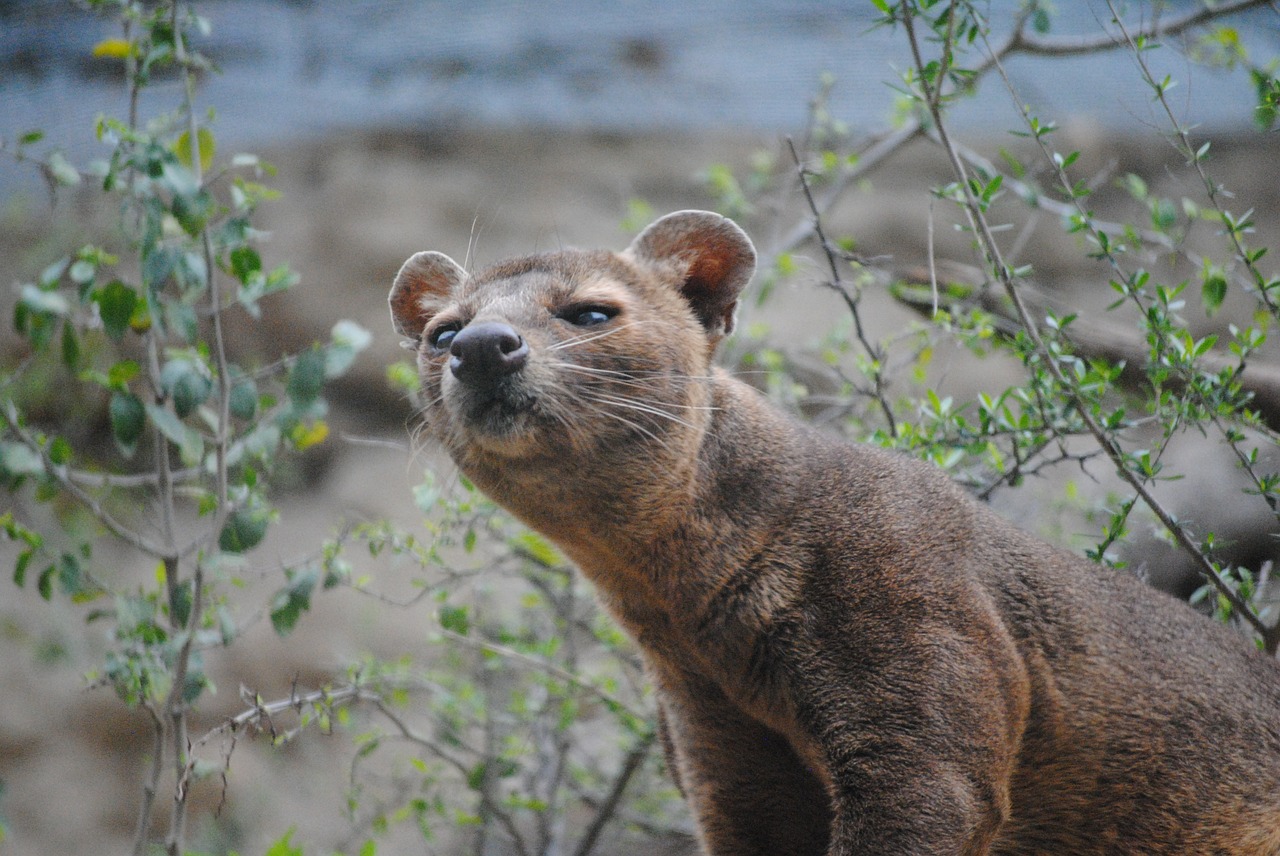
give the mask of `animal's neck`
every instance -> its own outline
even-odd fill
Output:
[[[480,485],[529,525],[554,540],[595,584],[616,611],[669,611],[675,601],[694,601],[757,550],[763,534],[775,531],[802,484],[807,436],[742,383],[719,374],[712,382],[712,408],[708,426],[696,449],[619,469],[606,462],[560,461],[550,473],[546,461],[526,467],[508,467],[493,475],[503,483]]]

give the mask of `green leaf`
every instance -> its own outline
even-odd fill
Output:
[[[156,404],[148,402],[144,406],[148,417],[167,438],[176,445],[181,445],[185,440],[186,428],[175,415],[175,414]]]
[[[197,130],[197,147],[202,172],[208,172],[212,167],[216,149],[216,143],[213,133],[207,128],[202,127]],[[181,164],[191,170],[193,164],[190,131],[184,131],[174,145],[174,153]]]
[[[386,377],[389,384],[398,392],[402,394],[411,394],[417,391],[419,384],[417,369],[407,361],[401,360],[392,363],[386,367]]]
[[[74,327],[71,323],[64,323],[61,344],[61,352],[64,365],[71,369],[75,369],[79,362],[80,356],[80,349],[79,340]]]
[[[1211,315],[1221,307],[1228,290],[1228,283],[1222,272],[1215,267],[1211,267],[1205,271],[1202,288],[1202,301],[1207,313]]]
[[[331,331],[332,343],[326,352],[325,369],[325,376],[331,379],[342,375],[349,369],[358,353],[368,347],[372,339],[371,334],[357,323],[344,319],[336,323]]]
[[[198,321],[194,307],[187,303],[169,302],[164,305],[165,321],[171,331],[180,336],[188,343],[193,344],[198,340]]]
[[[67,464],[71,457],[72,450],[70,445],[65,438],[58,437],[48,446],[48,453],[50,461],[54,464],[60,466]]]
[[[185,358],[177,358],[167,362],[161,373],[161,384],[166,393],[173,398],[174,410],[179,418],[185,418],[207,399],[212,390],[212,381],[203,365],[193,360]]]
[[[142,434],[146,419],[146,411],[138,397],[130,393],[117,391],[112,395],[109,405],[109,414],[113,439],[123,455],[130,458],[136,452],[138,441]]]
[[[539,535],[530,531],[525,531],[515,537],[511,543],[517,550],[543,567],[551,568],[560,566],[563,562],[556,550],[549,542]]]
[[[1256,88],[1258,103],[1255,112],[1255,123],[1259,130],[1268,131],[1275,125],[1280,115],[1280,79],[1269,74],[1260,69],[1251,69],[1250,74]]]
[[[108,38],[96,43],[91,53],[95,57],[103,57],[117,59],[127,58],[133,50],[133,45],[130,41],[120,38]]]
[[[233,417],[243,420],[252,420],[256,413],[258,401],[257,388],[252,378],[245,377],[237,380],[231,388],[229,400],[229,412]]]
[[[285,636],[293,629],[302,612],[309,610],[311,597],[319,578],[316,569],[309,567],[289,574],[289,584],[275,595],[270,616],[273,627],[279,635]]]
[[[183,627],[187,625],[193,603],[193,585],[191,580],[185,580],[171,590],[169,598],[170,614],[179,627]]]
[[[446,604],[439,609],[439,620],[442,627],[453,632],[464,636],[468,634],[471,627],[468,608],[464,606],[457,606]]]
[[[264,856],[303,856],[303,850],[301,846],[294,846],[290,840],[296,829],[292,826],[282,837],[272,844],[265,852]]]
[[[196,701],[206,688],[212,688],[212,683],[205,673],[203,657],[201,651],[193,651],[190,656],[182,688],[181,697],[183,702],[190,704]],[[217,769],[222,770],[222,765],[214,765]],[[199,775],[199,764],[196,768],[197,775]]]
[[[34,555],[33,551],[29,550],[20,553],[15,563],[15,568],[13,576],[13,581],[16,587],[21,588],[25,586],[26,574],[30,562]]]
[[[174,250],[157,245],[143,251],[142,272],[143,281],[153,292],[161,288],[172,274],[177,262],[178,253]]]
[[[60,558],[57,572],[59,585],[64,593],[71,596],[79,594],[85,590],[83,571],[79,561],[74,554],[63,553]]]
[[[301,451],[323,442],[329,436],[329,428],[327,423],[321,419],[309,423],[300,422],[293,426],[289,433],[289,437],[297,450]]]
[[[203,451],[203,442],[199,434],[192,429],[184,425],[174,413],[154,403],[146,403],[144,406],[148,417],[161,433],[178,447],[184,463],[190,465],[198,463]]]
[[[108,372],[108,385],[125,392],[125,386],[140,373],[140,365],[136,361],[126,359],[114,364]]]
[[[42,289],[51,289],[58,284],[70,263],[70,259],[65,257],[49,265],[42,271],[37,280],[38,286]]]
[[[0,442],[0,474],[10,478],[26,476],[37,476],[44,474],[44,465],[39,455],[24,444],[15,442]]]
[[[120,280],[115,280],[95,290],[91,299],[97,304],[99,316],[102,321],[104,329],[109,337],[117,341],[121,339],[128,327],[138,302],[138,295],[134,289]]]
[[[267,530],[270,520],[270,513],[268,509],[259,507],[237,509],[229,516],[219,536],[219,546],[224,552],[241,553],[251,549],[261,542]]]
[[[253,274],[260,273],[262,268],[261,258],[256,250],[249,246],[240,246],[230,252],[229,257],[232,274],[244,284],[248,284],[249,279]]]
[[[298,355],[297,359],[290,373],[286,388],[289,396],[297,409],[302,409],[314,401],[319,395],[323,386],[325,374],[325,359],[323,353],[317,348],[313,348]]]
[[[204,189],[191,194],[176,194],[173,198],[171,206],[175,218],[187,234],[193,237],[198,236],[213,214],[215,209],[213,197]]]
[[[54,291],[47,291],[30,284],[26,284],[21,288],[19,304],[33,312],[46,315],[67,316],[70,311],[70,305],[66,298]]]
[[[55,572],[55,566],[51,564],[42,571],[37,582],[37,589],[42,599],[50,601],[52,597],[53,587],[53,579]]]
[[[175,196],[194,195],[200,191],[200,184],[193,170],[185,165],[170,159],[160,159],[152,163],[149,172],[159,185],[167,189]]]
[[[1168,229],[1177,223],[1178,209],[1170,199],[1160,199],[1152,205],[1151,216],[1153,225],[1162,230]]]
[[[96,266],[90,261],[84,259],[80,259],[73,263],[68,272],[68,276],[72,281],[82,285],[91,281],[94,277],[96,273]]]

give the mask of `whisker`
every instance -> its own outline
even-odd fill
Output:
[[[707,381],[714,380],[714,376],[706,375],[690,375],[664,370],[633,369],[626,371],[607,369],[559,360],[548,363],[553,366],[606,377],[625,379],[637,383],[647,381],[661,381],[679,383],[685,383],[693,381]]]
[[[627,399],[610,396],[604,396],[592,393],[585,397],[598,403],[616,406],[660,417],[689,428],[697,428],[694,425],[658,407]]]
[[[633,321],[616,326],[604,331],[591,334],[582,334],[551,345],[546,350],[557,350],[584,344],[614,335],[634,326],[638,326],[648,322],[638,321]]]
[[[557,367],[585,373],[589,375],[602,374],[603,378],[594,383],[587,381],[582,384],[592,392],[599,394],[601,390],[617,386],[633,387],[639,390],[649,390],[653,388],[652,382],[684,379],[674,377],[668,378],[664,377],[642,378],[638,379],[630,377],[624,373],[605,370],[597,370],[568,363],[557,363]],[[699,411],[712,412],[721,409],[711,405],[701,405],[667,401],[640,401],[636,399],[628,399],[642,403],[690,411]]]
[[[616,420],[628,426],[637,432],[644,435],[664,449],[670,451],[670,447],[665,440],[641,424],[620,415],[606,408],[596,407],[592,406],[592,410],[602,416]]]

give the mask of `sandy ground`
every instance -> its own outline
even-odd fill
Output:
[[[387,319],[385,292],[400,262],[417,249],[437,249],[477,266],[517,253],[569,245],[622,247],[632,234],[623,225],[631,199],[644,199],[656,213],[712,204],[700,174],[712,163],[747,164],[758,149],[779,155],[779,141],[744,137],[644,137],[526,132],[422,134],[388,132],[347,135],[271,153],[284,197],[262,212],[272,237],[263,254],[269,264],[286,260],[302,275],[300,287],[266,307],[267,322],[235,327],[234,348],[268,357],[323,337],[338,318],[353,318],[373,332],[376,343],[334,392],[336,437],[309,456],[293,492],[281,498],[282,523],[262,554],[288,556],[332,533],[339,516],[416,522],[409,495],[429,457],[408,452],[408,403],[383,382],[383,366],[402,356]],[[84,626],[80,609],[42,602],[31,587],[19,591],[5,581],[0,589],[0,812],[9,833],[0,850],[6,856],[128,851],[149,741],[146,722],[103,690],[85,690],[81,673],[93,663],[102,628]],[[216,789],[196,793],[198,840],[252,854],[296,823],[311,853],[329,852],[347,839],[342,796],[352,745],[343,737],[314,734],[277,753],[261,743],[238,747],[225,807],[215,820]],[[385,656],[420,655],[429,611],[391,611],[366,598],[340,594],[320,598],[295,635],[280,641],[265,624],[211,665],[221,691],[202,712],[205,724],[237,709],[236,687],[246,685],[268,696],[284,695],[295,678],[304,684],[321,681],[367,651]],[[967,248],[926,188],[947,181],[943,163],[926,146],[915,146],[840,205],[827,224],[834,233],[856,235],[860,252],[910,265],[926,259],[931,215],[937,256],[968,261]],[[838,302],[815,284],[822,274],[817,264],[802,264],[800,274],[763,307],[746,307],[744,327],[765,322],[768,341],[797,355],[812,347],[842,313]],[[1087,262],[1051,216],[1042,216],[1029,233],[1024,248],[1046,287],[1084,309],[1109,301],[1098,265]],[[1258,208],[1258,245],[1279,243],[1280,185],[1257,178],[1274,172],[1274,139],[1270,151],[1221,141],[1214,166],[1216,177],[1239,194],[1234,208]],[[0,275],[6,284],[37,269],[53,243],[70,240],[38,199],[7,212]],[[1232,468],[1219,451],[1199,446],[1192,478],[1175,487],[1199,509],[1215,507],[1244,538],[1273,532],[1275,523],[1228,506]],[[1164,166],[1178,157],[1160,143],[1104,141],[1081,130],[1078,144],[1089,152],[1081,174],[1117,175],[1140,167],[1156,182],[1175,185]],[[1070,542],[1073,531],[1054,516],[1062,484],[1047,481],[996,505],[1033,528]],[[961,354],[939,354],[936,371],[957,398],[1017,378],[1011,366],[996,360],[975,373]],[[794,190],[759,208],[745,223],[765,251],[802,216]],[[900,329],[914,318],[882,293],[869,292],[865,303],[872,336]],[[385,567],[376,571],[389,591],[408,587],[405,568]],[[1098,204],[1115,204],[1118,194],[1105,185]],[[103,553],[126,566],[136,560]],[[343,436],[390,442],[353,442]]]

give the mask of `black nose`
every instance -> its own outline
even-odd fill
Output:
[[[499,322],[479,322],[467,326],[456,334],[450,346],[450,367],[453,374],[464,383],[475,386],[492,386],[505,377],[518,371],[525,365],[529,352],[528,345],[514,328],[507,324]]]

